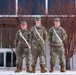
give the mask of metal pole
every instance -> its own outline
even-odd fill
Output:
[[[2,47],[2,23],[1,25],[1,49]]]
[[[16,8],[15,15],[18,15],[18,0],[14,0],[16,1]]]
[[[11,53],[11,67],[13,67],[13,50]]]
[[[6,68],[6,52],[4,52],[4,68]]]
[[[45,4],[47,5],[45,5],[46,11],[46,17],[48,14],[48,0],[46,0]]]

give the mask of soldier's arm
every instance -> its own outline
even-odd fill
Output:
[[[18,30],[15,36],[14,44],[14,48],[15,46],[16,48],[19,40],[19,35],[17,34],[19,34]]]
[[[47,31],[44,27],[44,39],[45,43],[46,43],[48,36]]]
[[[30,46],[30,50],[31,49],[30,38],[30,30],[28,33],[28,42]]]
[[[30,32],[29,30],[28,37],[28,41],[30,44]]]
[[[63,28],[62,31],[62,39],[64,43],[67,39],[67,35],[65,30]]]
[[[52,42],[52,29],[50,28],[48,32],[49,38],[48,37],[49,43],[50,45]]]
[[[30,32],[30,45],[32,45],[32,40],[34,35],[33,34],[33,27]]]

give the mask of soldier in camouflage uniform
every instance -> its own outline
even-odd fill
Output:
[[[50,65],[51,68],[49,72],[54,72],[55,61],[58,54],[60,60],[59,65],[60,63],[60,70],[61,72],[65,72],[64,67],[64,53],[65,49],[64,51],[64,46],[63,42],[65,42],[67,38],[67,35],[65,31],[60,25],[60,19],[59,18],[55,18],[54,21],[55,26],[51,27],[49,30],[49,36],[50,48],[51,48],[50,52],[51,58],[50,63],[51,67]]]
[[[21,31],[22,34],[29,43],[29,30],[27,29],[27,25],[26,21],[23,21],[20,23],[21,29],[17,31],[14,43],[16,50],[16,62],[17,70],[14,72],[21,72],[22,68],[22,61],[25,56],[26,60],[27,72],[30,72],[29,68],[30,64],[29,55],[29,49],[26,43],[21,36],[20,33]]]
[[[41,73],[43,73],[47,72],[45,69],[45,59],[44,54],[45,56],[44,51],[44,47],[46,42],[47,33],[45,27],[41,25],[41,18],[40,17],[36,17],[35,19],[36,25],[31,28],[31,39],[32,51],[31,49],[32,55],[32,66],[31,64],[32,68],[31,73],[35,73],[36,72],[35,68],[37,63],[37,59],[39,55],[40,61]],[[45,42],[45,43],[43,42],[37,33],[35,29],[36,28],[37,29],[40,35]]]

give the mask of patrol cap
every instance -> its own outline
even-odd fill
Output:
[[[41,17],[35,17],[35,20],[41,20]]]
[[[20,25],[27,25],[27,22],[26,21],[22,21],[21,20]]]
[[[54,18],[54,21],[60,21],[60,18]]]

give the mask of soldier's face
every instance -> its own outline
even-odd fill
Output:
[[[54,22],[55,26],[55,27],[59,27],[60,25],[60,21],[56,21]]]
[[[27,25],[21,25],[21,29],[23,30],[27,29]]]
[[[35,22],[37,27],[39,27],[41,24],[41,20],[36,20]]]

